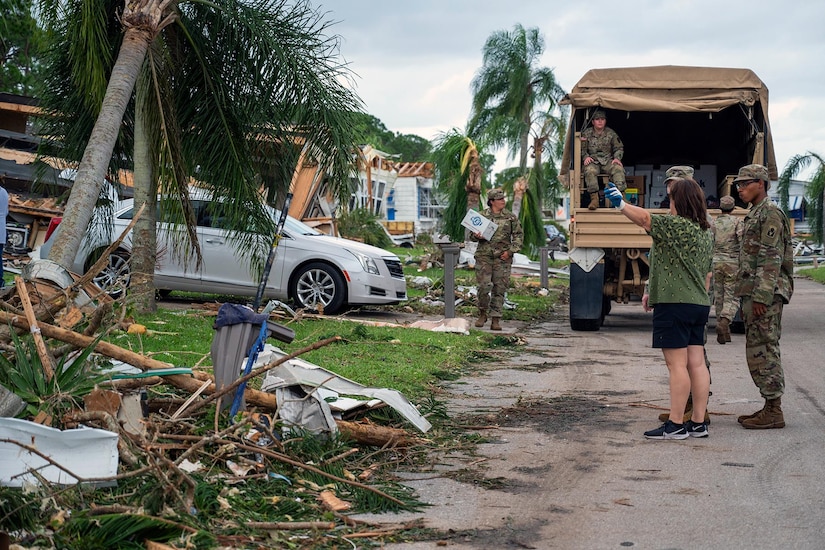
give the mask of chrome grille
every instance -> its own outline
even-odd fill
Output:
[[[384,258],[383,260],[388,269],[390,274],[393,278],[402,279],[404,278],[404,275],[402,265],[399,260],[391,259]]]

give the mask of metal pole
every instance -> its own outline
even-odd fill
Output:
[[[547,289],[549,284],[548,269],[548,255],[549,247],[539,247],[540,257],[540,279],[542,288]]]
[[[442,248],[444,255],[444,262],[445,266],[444,285],[445,314],[445,318],[455,318],[455,268],[460,248],[459,243],[446,243],[438,245]]]
[[[292,193],[287,193],[283,204],[273,240],[264,268],[252,307],[255,312],[257,312],[262,300],[266,286],[276,254],[276,250],[282,233],[293,195]]]

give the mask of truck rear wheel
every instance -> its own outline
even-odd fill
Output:
[[[569,306],[570,328],[575,331],[598,331],[602,324],[605,315],[609,310],[609,304],[606,309],[603,293],[604,277],[604,263],[599,263],[589,272],[585,271],[575,263],[570,263],[570,295]]]

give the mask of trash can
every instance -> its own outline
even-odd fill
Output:
[[[260,333],[262,323],[267,323],[267,337],[271,336],[283,342],[290,343],[294,338],[294,331],[286,327],[268,320],[268,315],[255,313],[251,308],[237,304],[225,303],[220,308],[214,325],[215,333],[210,350],[213,366],[216,386],[216,390],[220,390],[234,382],[239,376],[243,369],[243,359],[248,356]],[[232,402],[232,398],[221,399],[221,409],[229,407]]]

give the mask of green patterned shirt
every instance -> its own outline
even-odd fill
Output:
[[[701,305],[710,305],[706,282],[707,274],[712,270],[713,238],[711,230],[704,230],[697,224],[681,216],[652,214],[651,219],[651,229],[649,233],[653,239],[655,252],[651,254],[649,305],[663,303],[681,303]]]

